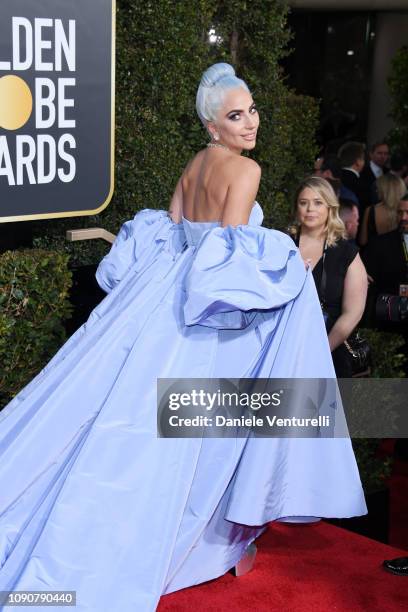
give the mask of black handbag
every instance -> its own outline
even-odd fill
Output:
[[[372,356],[371,348],[367,340],[361,337],[359,331],[355,330],[344,343],[351,358],[352,372],[352,377],[366,377],[371,374]]]
[[[372,356],[371,348],[367,340],[361,337],[358,330],[354,330],[344,343],[348,353],[351,365],[352,377],[367,377],[371,374]],[[322,261],[322,273],[320,287],[321,303],[324,319],[327,327],[329,319],[328,315],[325,309],[325,296],[327,279],[325,265],[325,259],[327,248],[327,243],[325,242]]]

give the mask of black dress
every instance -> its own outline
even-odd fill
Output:
[[[328,319],[326,322],[327,333],[329,333],[342,312],[342,304],[344,284],[344,280],[349,266],[359,252],[357,245],[352,241],[344,239],[339,239],[335,245],[327,247],[324,261],[324,265],[326,272],[326,283],[325,294],[323,297],[321,284],[323,268],[323,255],[318,261],[313,270],[313,274],[320,301],[325,303],[324,311],[328,314]],[[341,378],[346,377],[351,377],[352,373],[352,365],[350,356],[344,343],[343,343],[332,352],[333,361],[337,377]],[[298,246],[299,242],[298,237],[295,241]]]
[[[378,235],[378,234],[375,217],[375,213],[374,206],[370,206],[369,209],[367,223],[367,241]]]

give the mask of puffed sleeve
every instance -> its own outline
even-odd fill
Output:
[[[190,269],[185,279],[185,290],[184,317],[186,325],[201,325],[221,329],[242,329],[249,325],[260,310],[268,310],[281,307],[293,299],[300,293],[306,278],[305,265],[292,239],[284,233],[259,226],[240,225],[235,228],[231,226],[214,228],[204,234],[199,244]]]
[[[137,213],[133,219],[126,222],[121,227],[109,252],[99,263],[96,273],[96,279],[100,287],[108,293],[121,281],[130,269],[137,271],[148,265],[164,249],[173,254],[181,251],[185,245],[185,237],[182,225],[173,222],[167,211],[162,210],[144,209]]]

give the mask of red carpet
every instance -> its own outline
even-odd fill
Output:
[[[239,579],[229,573],[215,580],[163,596],[157,609],[158,612],[223,612],[229,610],[236,612],[269,612],[273,611],[302,612],[359,612],[396,612],[408,610],[408,577],[394,576],[381,568],[382,560],[408,555],[406,551],[388,546],[326,523],[322,522],[312,525],[296,525],[271,523],[269,528],[257,541],[258,552],[253,570]]]
[[[408,458],[398,457],[395,450],[397,440],[388,438],[380,441],[377,453],[377,456],[381,458],[388,457],[393,457],[392,472],[388,484],[390,496],[388,543],[392,546],[397,546],[408,550]]]
[[[393,471],[390,480],[390,513],[389,536],[388,542],[392,545],[399,546],[408,549],[408,462],[403,460],[395,459],[393,466]]]

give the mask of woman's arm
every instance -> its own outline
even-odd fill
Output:
[[[343,343],[354,329],[362,317],[365,307],[367,292],[367,273],[358,253],[349,266],[344,281],[342,307],[342,312],[330,332],[328,337],[331,352]]]
[[[256,162],[248,158],[243,157],[236,160],[229,168],[230,180],[222,216],[221,223],[222,227],[229,225],[236,226],[242,224],[247,224],[258,191],[261,175],[261,168]]]
[[[178,224],[182,222],[183,204],[182,176],[180,177],[170,203],[169,209],[169,213],[171,218],[173,222]]]

